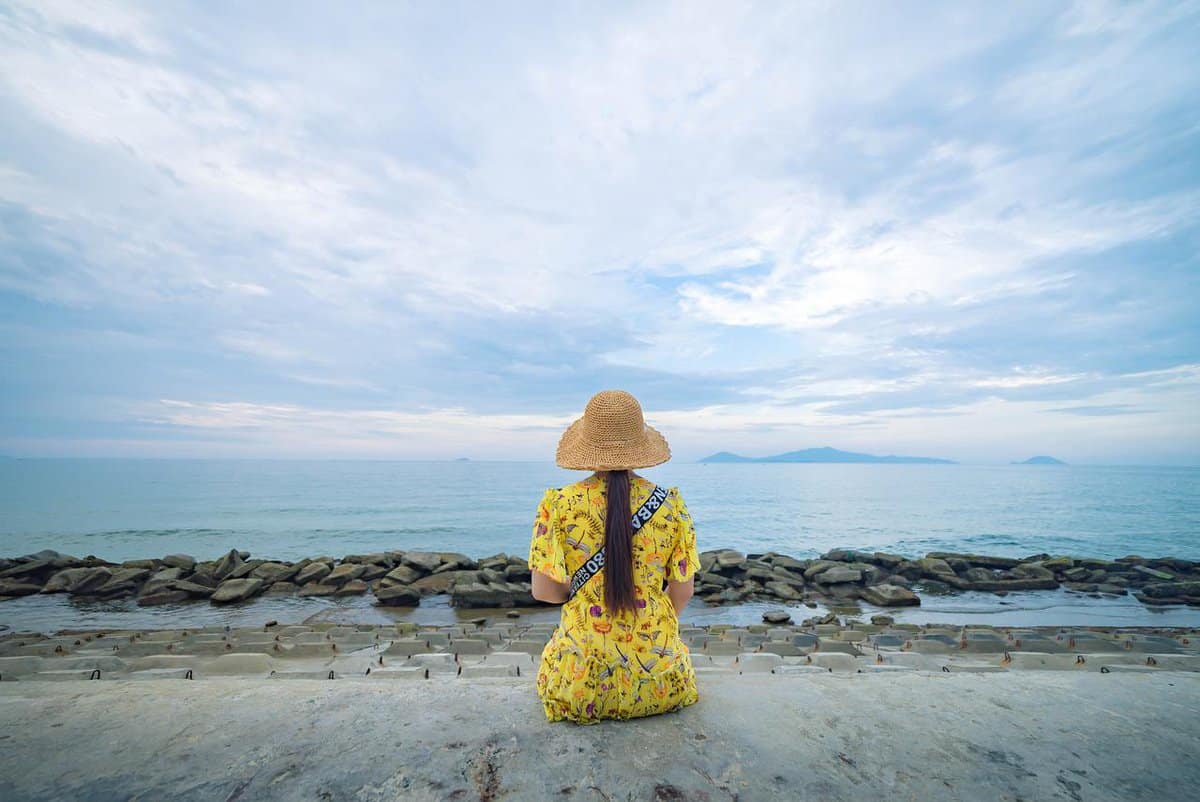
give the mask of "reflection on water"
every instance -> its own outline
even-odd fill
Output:
[[[54,632],[67,629],[160,629],[214,626],[257,627],[273,620],[281,624],[324,622],[351,624],[385,624],[401,621],[432,625],[449,625],[477,618],[503,619],[510,610],[452,608],[447,595],[426,597],[418,608],[395,608],[375,606],[371,595],[338,598],[266,596],[241,604],[218,606],[203,601],[141,608],[133,600],[99,601],[74,600],[63,594],[46,594],[0,602],[0,623],[15,631]],[[844,617],[868,620],[871,615],[884,612],[898,622],[920,624],[972,624],[1008,626],[1200,627],[1200,607],[1146,607],[1131,596],[1096,598],[1061,590],[1015,593],[1002,598],[990,593],[965,592],[947,596],[923,595],[921,607],[883,609],[864,604],[830,608],[753,601],[732,606],[711,607],[694,598],[680,618],[683,624],[701,625],[723,623],[742,625],[761,623],[765,610],[788,609],[795,622],[832,611]],[[560,608],[549,606],[518,611],[522,622],[557,622]]]

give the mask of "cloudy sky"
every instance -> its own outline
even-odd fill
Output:
[[[998,463],[1046,452],[1075,462],[1200,464],[1200,8],[1194,3],[869,4],[613,3],[93,3],[5,0],[0,9],[0,450],[7,455],[449,457],[550,459],[559,433],[597,389],[630,389],[684,461],[721,449],[759,455],[814,445]]]

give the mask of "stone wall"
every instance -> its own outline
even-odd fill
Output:
[[[322,556],[292,562],[251,559],[249,552],[233,550],[216,560],[198,561],[186,554],[113,563],[92,556],[78,558],[48,550],[20,557],[0,559],[0,600],[42,593],[60,593],[98,599],[135,598],[141,606],[205,600],[215,604],[241,602],[259,595],[342,596],[372,593],[378,605],[416,606],[424,595],[449,594],[455,606],[482,608],[537,606],[530,592],[530,571],[524,558],[501,553],[478,559],[454,552],[391,551],[334,558]],[[702,552],[695,594],[708,604],[728,604],[746,601],[777,601],[810,604],[858,599],[880,606],[919,605],[921,592],[985,591],[1000,594],[1015,590],[1065,590],[1096,595],[1133,595],[1145,604],[1200,604],[1200,563],[1180,559],[1131,556],[1108,560],[1038,554],[1020,558],[934,552],[917,559],[889,553],[834,549],[814,559],[800,559],[777,553],[750,554],[726,549]]]

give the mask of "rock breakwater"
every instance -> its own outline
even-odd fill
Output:
[[[392,551],[334,557],[322,556],[291,562],[254,558],[246,551],[233,550],[214,560],[201,561],[184,554],[114,563],[92,556],[79,558],[49,550],[14,558],[0,558],[0,601],[35,594],[60,594],[101,600],[133,598],[143,607],[202,600],[216,605],[243,602],[261,595],[338,596],[372,594],[380,606],[417,606],[423,597],[446,593],[454,606],[470,608],[539,607],[530,592],[531,571],[524,558],[503,553],[477,559],[456,552]],[[803,603],[864,601],[877,606],[920,605],[920,592],[951,593],[958,591],[1007,592],[1063,589],[1082,594],[1118,596],[1130,594],[1147,605],[1200,604],[1200,563],[1169,557],[1149,558],[1133,555],[1112,560],[1038,554],[1020,558],[937,552],[916,559],[889,553],[835,549],[808,560],[773,552],[745,554],[728,548],[703,552],[696,578],[696,596],[711,606],[759,600]]]

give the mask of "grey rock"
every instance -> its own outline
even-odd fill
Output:
[[[434,573],[444,571],[453,570],[474,569],[478,567],[477,562],[466,555],[452,552],[443,552],[438,554],[442,563],[434,569]]]
[[[1010,569],[1016,566],[1020,561],[1014,558],[998,557],[987,556],[968,553],[964,554],[959,554],[948,552],[930,552],[925,557],[947,560],[952,558],[964,560],[972,566],[996,569]]]
[[[729,569],[741,567],[745,563],[746,559],[745,555],[735,550],[729,549],[718,551],[716,558],[716,566],[721,569]]]
[[[506,585],[487,585],[477,582],[455,583],[450,592],[452,605],[460,607],[474,608],[485,607],[512,607],[517,605],[517,594]]]
[[[519,565],[509,564],[504,570],[505,578],[509,581],[520,581],[527,582],[531,580],[531,570],[525,562]]]
[[[189,555],[183,554],[168,555],[162,559],[163,565],[169,567],[177,567],[187,572],[194,570],[196,563],[195,558]]]
[[[840,563],[827,560],[819,560],[812,563],[804,570],[803,575],[806,580],[813,580],[820,574],[831,569],[841,567]]]
[[[785,582],[776,580],[765,582],[765,589],[773,595],[784,600],[797,600],[801,598],[801,594],[789,584]]]
[[[860,594],[865,601],[880,606],[914,606],[920,604],[920,599],[915,593],[903,587],[887,584],[865,587]]]
[[[322,583],[328,585],[340,586],[345,583],[359,578],[365,572],[365,566],[361,564],[349,563],[342,563],[335,568],[327,575],[323,578]]]
[[[365,582],[371,582],[375,580],[380,579],[386,575],[390,570],[388,566],[375,563],[364,564],[364,570],[359,578]]]
[[[1054,574],[1052,570],[1047,568],[1045,564],[1037,563],[1022,563],[1011,569],[1010,574],[1014,577],[1024,579],[1054,579]]]
[[[177,580],[171,584],[174,589],[184,591],[191,597],[206,598],[211,596],[214,592],[215,588],[193,582],[189,580]]]
[[[472,570],[464,570],[460,571],[449,571],[424,577],[414,582],[409,585],[424,595],[443,593],[448,593],[457,583],[470,583],[478,581],[477,572]]]
[[[276,562],[263,562],[253,569],[249,575],[253,578],[261,579],[267,584],[288,580],[295,576],[300,571],[297,566]]]
[[[422,572],[410,566],[402,565],[389,572],[384,576],[385,584],[389,584],[408,585],[420,578],[422,576]]]
[[[834,567],[821,572],[815,576],[815,580],[818,584],[829,585],[833,585],[845,583],[856,583],[862,580],[862,572],[856,569],[841,567]]]
[[[237,550],[232,550],[219,559],[214,566],[212,573],[215,579],[219,581],[226,579],[244,562]]]
[[[295,583],[303,586],[315,582],[319,582],[332,572],[332,567],[324,562],[313,562],[301,569],[294,578]]]
[[[192,597],[185,591],[163,587],[152,592],[140,594],[136,602],[140,606],[154,606],[168,604],[175,604],[187,601]]]
[[[368,589],[368,585],[363,581],[359,579],[354,579],[344,583],[339,586],[337,591],[334,595],[338,596],[357,595],[365,593]]]
[[[9,578],[11,579],[0,580],[0,597],[15,597],[32,595],[40,592],[43,585],[24,581],[20,578]]]
[[[303,597],[312,596],[332,596],[336,594],[338,590],[338,586],[319,583],[310,583],[305,585],[299,590],[298,595]]]
[[[785,624],[792,623],[792,617],[788,611],[779,609],[780,610],[771,610],[765,611],[762,615],[762,620],[767,623],[780,624]]]
[[[1133,570],[1137,573],[1141,574],[1154,580],[1161,582],[1168,582],[1175,579],[1175,575],[1166,571],[1156,569],[1143,565],[1136,565]]]
[[[432,552],[409,551],[405,553],[403,560],[404,564],[409,565],[418,569],[425,573],[431,573],[441,565],[442,561],[440,554]]]
[[[230,603],[245,600],[257,594],[263,587],[263,580],[254,578],[237,578],[223,581],[209,599],[215,603]]]
[[[254,560],[246,560],[239,565],[228,575],[227,579],[236,578],[244,578],[250,576],[254,570],[266,562],[266,560],[256,559]]]
[[[108,581],[88,593],[104,598],[112,598],[123,595],[128,595],[137,591],[142,583],[150,576],[150,570],[145,568],[120,568],[113,572]]]
[[[398,585],[379,589],[375,593],[375,597],[379,605],[390,606],[418,606],[421,598],[421,592],[406,586]]]
[[[66,568],[51,576],[42,588],[42,592],[47,593],[70,592],[79,585],[90,582],[91,587],[99,587],[111,577],[111,570],[103,567]]]

